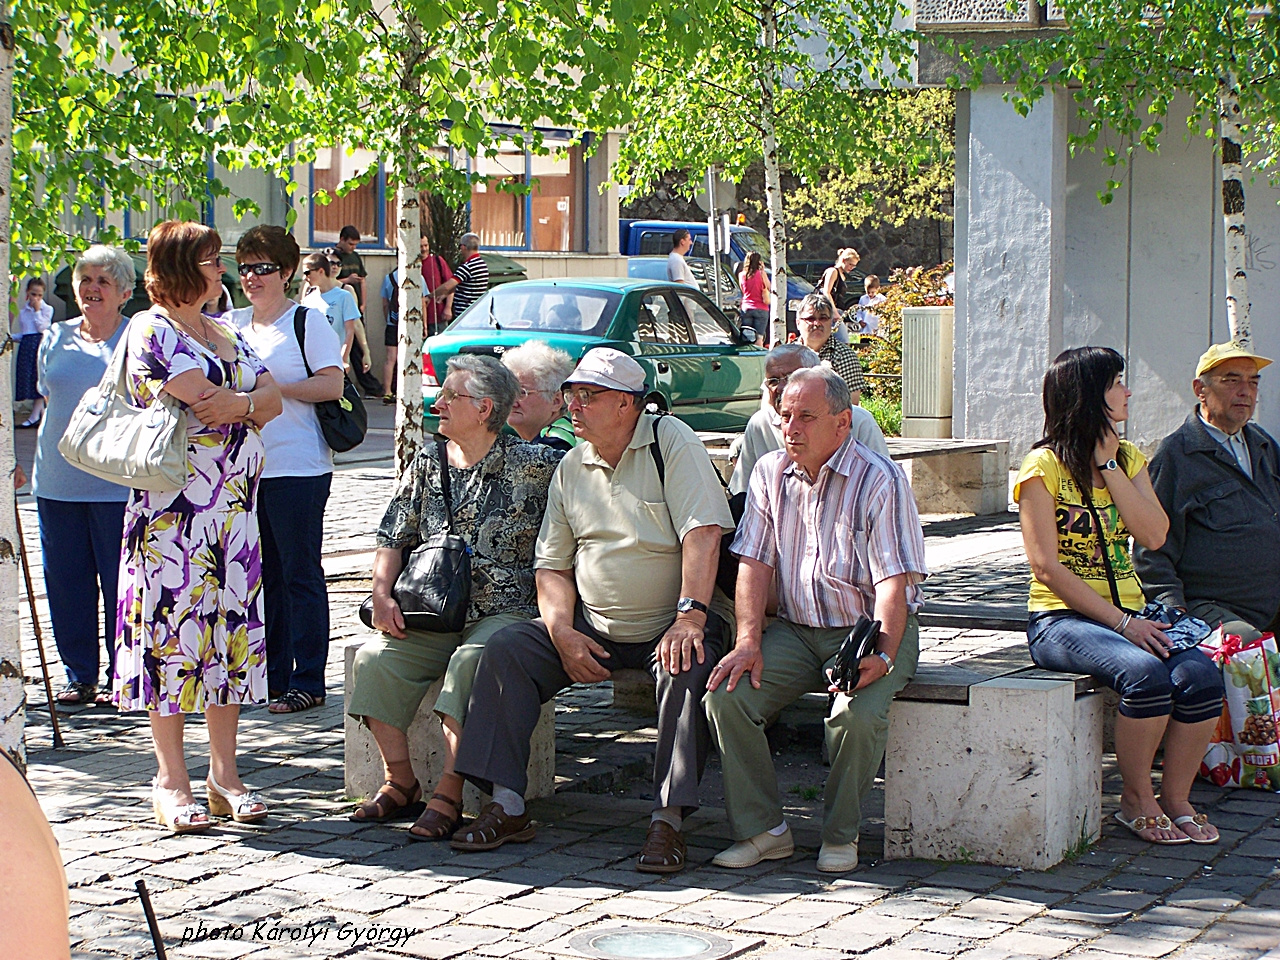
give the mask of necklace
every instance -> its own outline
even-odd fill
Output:
[[[176,317],[171,317],[172,320],[181,325],[185,332],[194,339],[203,343],[212,352],[216,354],[218,350],[217,342],[210,336],[207,323],[201,314],[201,326],[202,334],[197,334],[194,329],[187,322]]]

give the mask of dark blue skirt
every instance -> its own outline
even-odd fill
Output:
[[[39,397],[37,389],[37,367],[38,351],[44,334],[38,332],[23,335],[19,343],[17,358],[15,382],[15,401],[35,400]]]

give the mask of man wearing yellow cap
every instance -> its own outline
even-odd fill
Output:
[[[1135,546],[1134,563],[1147,598],[1185,609],[1213,626],[1224,624],[1226,631],[1251,641],[1263,632],[1280,630],[1280,457],[1275,439],[1251,420],[1257,402],[1260,370],[1272,362],[1235,343],[1213,344],[1200,359],[1192,386],[1199,404],[1177,431],[1165,438],[1149,466],[1153,486],[1171,522],[1167,538],[1158,551]]]

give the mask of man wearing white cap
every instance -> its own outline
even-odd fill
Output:
[[[1153,487],[1171,522],[1164,544],[1158,551],[1135,547],[1134,564],[1147,597],[1184,610],[1249,642],[1264,632],[1280,630],[1280,460],[1275,439],[1251,420],[1257,402],[1260,370],[1272,361],[1234,343],[1212,345],[1198,362],[1193,388],[1199,404],[1179,429],[1165,439],[1149,465]]]
[[[654,768],[655,811],[636,867],[644,872],[671,873],[683,869],[686,853],[681,821],[698,807],[698,783],[712,742],[700,701],[710,673],[723,651],[723,622],[708,609],[715,582],[722,534],[734,528],[727,502],[702,443],[683,421],[644,413],[645,373],[635,360],[612,347],[589,350],[563,388],[578,445],[565,456],[552,479],[547,506],[534,554],[540,619],[504,629],[489,640],[477,672],[456,771],[494,796],[475,821],[455,834],[452,846],[461,851],[488,851],[508,842],[526,842],[535,835],[523,802],[531,738],[542,705],[571,683],[606,681],[614,669],[646,667],[655,678],[658,709],[658,739]]]

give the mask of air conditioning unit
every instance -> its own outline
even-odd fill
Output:
[[[903,409],[902,433],[904,437],[951,438],[954,325],[954,306],[904,307],[902,319],[902,387]]]

